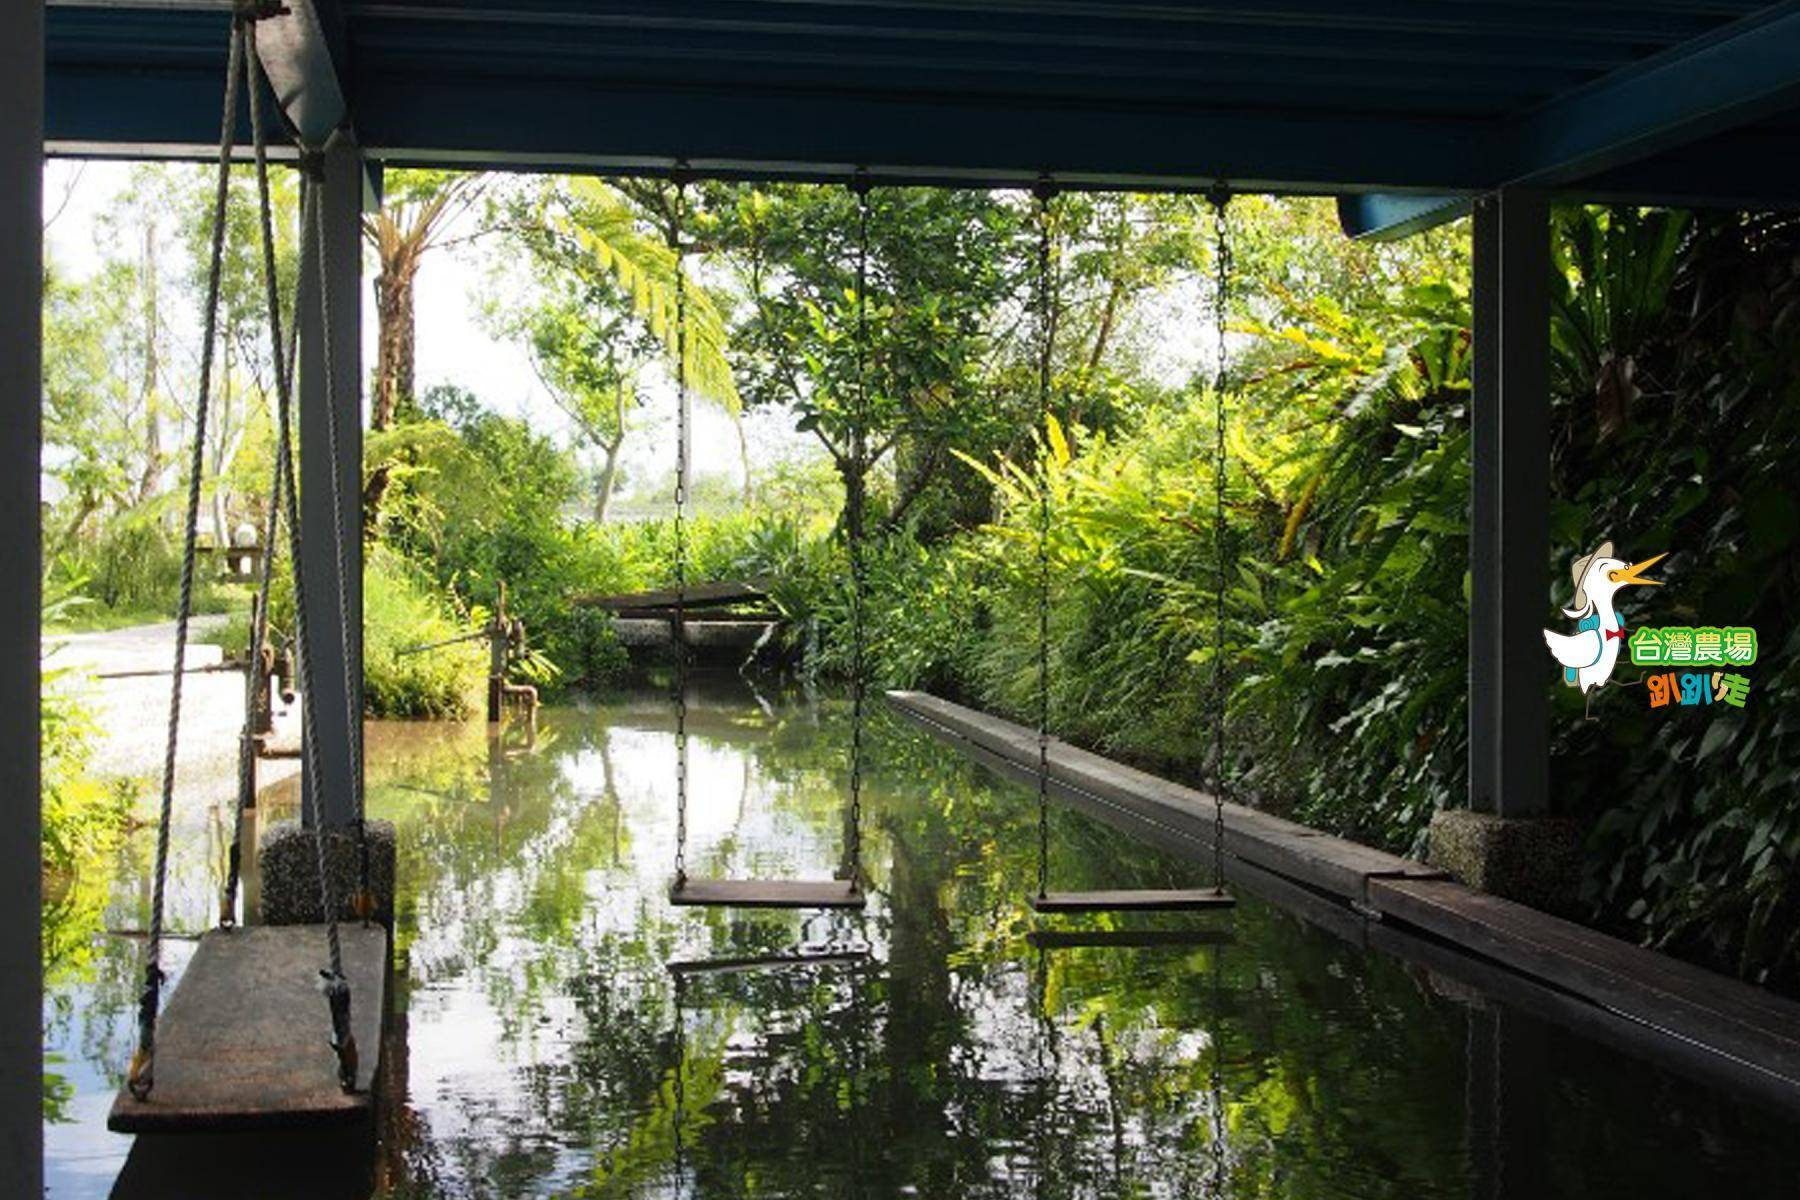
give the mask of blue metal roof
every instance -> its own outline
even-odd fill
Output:
[[[659,169],[682,157],[718,173],[839,177],[853,166],[933,182],[1007,182],[1049,171],[1077,185],[1193,186],[1224,178],[1241,187],[1331,191],[1471,192],[1513,182],[1730,201],[1752,184],[1773,200],[1800,195],[1749,160],[1790,128],[1771,121],[1800,100],[1800,4],[1734,0],[954,0],[523,0],[505,5],[459,0],[297,0],[284,53],[309,40],[328,52],[287,64],[296,92],[316,95],[322,69],[342,88],[358,138],[372,156],[404,163]],[[47,135],[58,149],[181,153],[215,141],[225,25],[221,4],[139,0],[73,5],[54,0],[48,19]],[[1691,171],[1689,154],[1739,163],[1714,193]]]

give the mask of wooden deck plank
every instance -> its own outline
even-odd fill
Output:
[[[677,906],[701,906],[786,909],[862,909],[867,900],[862,890],[843,880],[689,879],[683,885],[670,889],[670,903]]]
[[[1039,913],[1084,913],[1138,911],[1198,911],[1230,908],[1235,906],[1235,898],[1223,889],[1205,888],[1201,889],[1155,889],[1054,892],[1032,897],[1032,907]]]
[[[1710,1047],[1800,1086],[1800,1005],[1772,993],[1507,900],[1477,892],[1450,881],[1382,880],[1371,883],[1370,902],[1387,917],[1451,941],[1523,973],[1583,996],[1622,1015]]]
[[[336,1057],[328,1044],[330,1017],[318,984],[327,953],[324,925],[257,926],[207,932],[168,998],[158,1023],[153,1092],[142,1103],[121,1088],[108,1117],[113,1132],[150,1133],[289,1128],[364,1120],[372,1103],[370,1088],[380,1058],[382,1017],[386,1003],[387,932],[382,926],[341,925],[345,970],[352,988],[352,1021],[360,1056],[357,1092],[346,1094],[338,1086]]]

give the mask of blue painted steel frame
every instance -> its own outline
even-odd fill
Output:
[[[751,7],[689,1],[663,13],[625,4],[540,0],[518,17],[476,4],[394,5],[396,17],[356,11],[355,21],[386,20],[381,51],[408,69],[358,71],[352,27],[339,0],[297,0],[284,45],[264,53],[296,123],[314,144],[333,126],[339,96],[357,111],[357,136],[370,157],[405,164],[616,170],[665,170],[679,157],[715,174],[836,179],[858,164],[895,178],[950,185],[1017,183],[1051,170],[1073,187],[1203,187],[1220,178],[1246,189],[1420,193],[1438,200],[1384,198],[1350,208],[1353,229],[1388,236],[1459,211],[1449,199],[1520,182],[1579,190],[1595,175],[1610,174],[1608,193],[1705,195],[1705,180],[1658,156],[1795,103],[1800,96],[1800,0],[1771,5],[1750,18],[1704,34],[1697,11],[1600,9],[1566,13],[1471,5],[1432,17],[1416,7],[1309,0],[1285,15],[1294,39],[1317,38],[1318,23],[1395,39],[1442,36],[1462,23],[1514,48],[1506,59],[1486,43],[1453,46],[1473,82],[1483,62],[1515,61],[1535,36],[1550,40],[1530,60],[1608,66],[1634,36],[1676,42],[1672,49],[1510,117],[1470,117],[1455,79],[1442,88],[1442,103],[1395,111],[1324,98],[1258,106],[1215,102],[1204,79],[1168,103],[1133,102],[1129,72],[1099,75],[1078,89],[1054,81],[1006,92],[881,91],[850,69],[761,63],[753,84],[682,76],[680,63],[628,76],[579,58],[538,73],[429,69],[466,51],[438,46],[431,20],[481,24],[498,38],[529,29],[552,55],[560,19],[620,37],[692,24],[708,29]],[[205,146],[211,138],[220,39],[200,36],[221,13],[96,6],[50,8],[49,139],[60,148]],[[1051,41],[1077,27],[1103,42],[1145,40],[1132,13],[1075,19],[1062,7],[1023,0],[1000,9],[971,5],[951,9],[959,35],[916,29],[915,52],[957,63],[961,37],[1001,41],[1023,63],[1040,48],[1005,22],[1034,13]],[[1391,87],[1404,64],[1356,62],[1296,51],[1259,59],[1275,93],[1321,72],[1367,71],[1370,86]],[[1235,41],[1271,36],[1266,13],[1219,4],[1159,7],[1172,36],[1191,36],[1181,21],[1222,22]],[[903,37],[917,13],[883,8],[879,36]],[[1800,181],[1780,170],[1770,197],[1800,203]],[[850,31],[871,29],[872,16],[852,8],[832,17]],[[829,86],[783,84],[784,74],[833,80]],[[392,28],[399,19],[421,21],[418,39]],[[763,15],[756,36],[790,27]],[[1737,200],[1742,179],[1719,197]]]

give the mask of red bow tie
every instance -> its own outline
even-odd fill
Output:
[[[1604,639],[1614,639],[1625,640],[1626,629],[1622,625],[1617,629],[1611,629],[1604,631]]]

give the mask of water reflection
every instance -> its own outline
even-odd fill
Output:
[[[1791,1187],[1791,1126],[1496,1004],[1475,990],[1337,939],[1250,897],[1230,916],[1088,921],[1074,928],[1135,935],[1030,944],[1035,815],[1028,794],[897,726],[877,729],[867,795],[868,912],[817,917],[670,909],[664,896],[675,853],[672,720],[662,695],[650,691],[587,707],[543,711],[538,728],[383,724],[370,729],[370,811],[400,826],[397,968],[378,1128],[361,1146],[250,1141],[190,1154],[144,1146],[120,1176],[127,1140],[103,1133],[103,1114],[128,1051],[135,944],[101,937],[89,971],[52,989],[48,1027],[75,1089],[69,1123],[49,1128],[52,1195],[159,1194],[274,1196],[276,1182],[310,1196],[1129,1196],[1338,1197],[1688,1196],[1730,1185],[1749,1195]],[[757,698],[731,679],[702,681],[691,702],[690,860],[696,873],[828,877],[841,849],[846,705],[794,695]],[[1072,813],[1055,814],[1053,874],[1072,887],[1182,885],[1196,873]],[[171,924],[195,930],[210,919],[224,840],[219,814],[184,814],[172,870]],[[145,837],[121,857],[106,922],[142,922]],[[743,960],[848,947],[867,952],[777,965]],[[292,811],[289,795],[265,800],[263,821]],[[203,1168],[213,1191],[172,1182]]]

